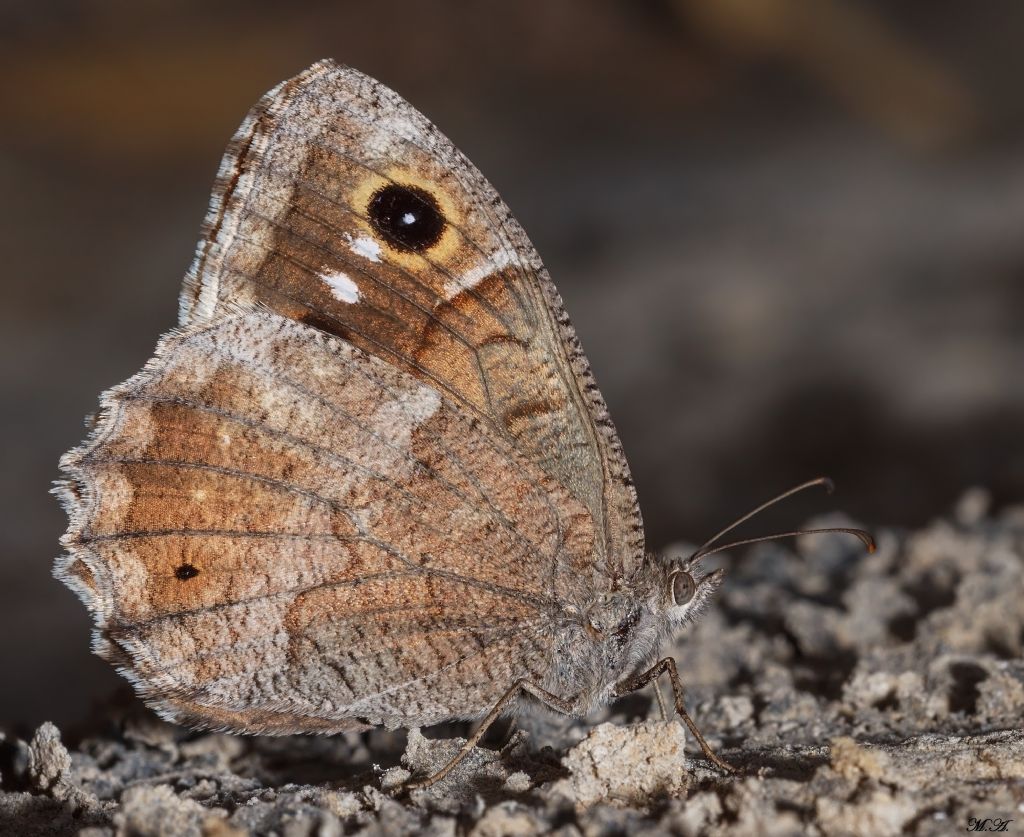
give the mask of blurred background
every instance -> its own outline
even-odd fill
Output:
[[[561,0],[557,2],[264,2],[5,0],[0,7],[0,251],[5,300],[0,309],[0,445],[0,726],[23,730],[45,719],[73,725],[122,680],[88,650],[89,618],[77,599],[49,575],[65,518],[48,491],[61,453],[80,441],[99,392],[136,372],[175,319],[178,286],[191,257],[221,151],[247,110],[268,87],[328,55],[385,81],[433,119],[495,184],[532,236],[565,299],[622,437],[638,484],[650,548],[703,537],[772,493],[821,472],[837,479],[837,496],[802,498],[752,527],[757,534],[839,507],[866,524],[912,526],[948,512],[966,487],[984,486],[996,505],[1024,499],[1024,53],[1024,4],[1013,0],[964,4],[953,0]]]

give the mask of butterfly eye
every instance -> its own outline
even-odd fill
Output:
[[[392,184],[379,189],[372,195],[367,209],[368,217],[376,232],[391,246],[400,250],[421,252],[435,245],[440,239],[447,225],[436,199],[428,192],[420,188],[404,185]]]
[[[674,605],[682,605],[687,603],[692,600],[696,590],[696,584],[692,576],[688,572],[682,571],[672,574],[672,594]]]

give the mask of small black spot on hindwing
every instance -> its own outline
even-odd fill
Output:
[[[183,563],[175,569],[175,577],[182,581],[188,580],[198,575],[199,571],[196,567],[188,563]]]

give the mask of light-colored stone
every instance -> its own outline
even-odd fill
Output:
[[[615,805],[645,804],[654,797],[676,796],[685,793],[688,783],[684,753],[685,735],[681,726],[674,722],[647,722],[629,727],[601,723],[561,760],[571,775],[552,784],[551,791],[584,806],[600,802]]]

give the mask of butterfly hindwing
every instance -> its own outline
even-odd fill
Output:
[[[593,541],[592,518],[560,486],[434,389],[343,341],[272,313],[230,315],[165,338],[147,369],[104,396],[102,417],[93,438],[63,458],[65,502],[73,516],[61,573],[96,615],[98,651],[121,666],[169,719],[256,732],[338,731],[360,724],[417,725],[480,713],[517,677],[540,677],[546,664],[539,632],[589,564]]]

